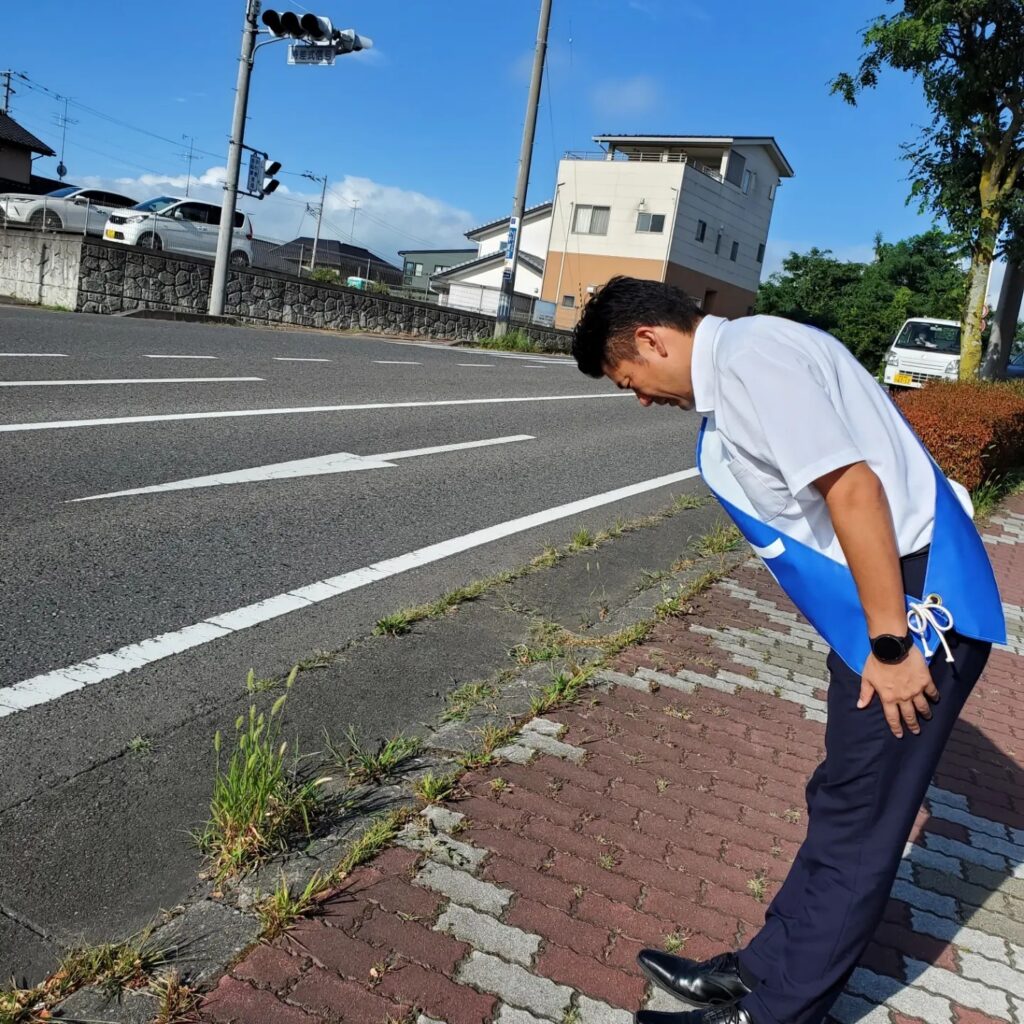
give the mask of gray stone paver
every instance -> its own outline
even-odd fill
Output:
[[[877,1003],[884,1003],[902,1013],[926,1021],[930,1024],[942,1024],[952,1021],[952,1009],[948,1000],[932,994],[914,986],[906,986],[902,981],[861,968],[856,968],[847,987],[852,993],[864,996]]]
[[[550,1024],[550,1018],[540,1018],[527,1011],[504,1005],[502,1005],[496,1018],[495,1017],[496,1024]]]
[[[581,995],[578,999],[577,1008],[579,1012],[579,1024],[633,1024],[634,1016],[630,1013],[594,999]]]
[[[479,951],[498,955],[528,967],[540,946],[541,940],[539,936],[498,921],[492,916],[452,903],[442,913],[435,926],[436,930],[448,933]]]
[[[904,957],[907,979],[913,986],[945,997],[958,1004],[976,1009],[995,1017],[1008,1017],[1009,1005],[1006,992],[955,973],[951,971],[921,962],[909,957]],[[999,965],[989,964],[991,972],[999,970]]]
[[[433,861],[427,861],[421,868],[414,879],[414,883],[433,889],[457,903],[469,906],[480,911],[498,916],[508,904],[513,895],[511,891],[479,879],[467,873]]]
[[[399,845],[426,853],[432,860],[471,872],[476,872],[487,855],[487,850],[474,847],[454,839],[443,833],[432,833],[411,824],[404,827],[395,840]]]
[[[568,1007],[573,993],[572,989],[531,973],[519,965],[508,963],[497,957],[475,951],[459,966],[457,980],[494,995],[507,1004],[555,1020],[559,1019]]]

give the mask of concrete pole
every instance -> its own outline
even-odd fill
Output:
[[[541,0],[541,8],[519,163],[518,174],[509,231],[510,243],[507,248],[495,328],[495,337],[501,337],[507,332],[510,319],[526,198],[528,187],[536,124],[547,44],[551,10],[551,0]]]
[[[979,375],[982,379],[993,380],[1004,376],[1012,348],[1024,293],[1024,266],[1008,259],[991,329],[988,346],[982,361]]]
[[[233,238],[234,222],[249,89],[257,31],[257,20],[261,0],[246,0],[246,11],[243,27],[231,137],[229,145],[227,169],[215,262],[213,271],[208,311],[211,316],[223,316],[227,275]]]
[[[325,198],[327,179],[327,174],[322,178],[322,192],[313,245],[310,271],[314,270],[316,265],[316,260],[318,245],[324,213]]]

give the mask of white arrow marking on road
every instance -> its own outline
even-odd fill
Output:
[[[699,470],[690,468],[534,513],[453,538],[311,584],[202,621],[179,630],[135,643],[62,669],[58,669],[0,689],[0,718],[53,700],[84,687],[126,674],[134,669],[297,610],[308,607],[353,590],[503,538],[642,493],[697,477]]]
[[[618,391],[604,393],[568,395],[399,402],[239,410],[101,418],[60,421],[48,421],[8,424],[0,424],[0,432],[17,432],[142,423],[264,416],[417,408],[582,400],[633,397],[630,393]]]
[[[21,381],[0,381],[0,387],[45,386],[60,386],[142,384],[242,382],[264,381],[261,377],[196,377],[194,378],[152,378],[118,379],[49,380]]]
[[[394,461],[414,457],[510,443],[533,439],[533,435],[515,435],[496,438],[366,456],[343,452],[187,479],[167,483],[74,499],[65,503],[73,503],[134,495],[209,487],[239,483],[332,474],[371,469],[394,468]]]

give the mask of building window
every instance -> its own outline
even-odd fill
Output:
[[[423,276],[423,263],[417,263],[413,266],[415,266],[415,276]]]
[[[406,261],[404,270],[406,275],[411,276],[415,275],[415,264],[411,261]]]
[[[733,241],[731,246],[730,257],[730,261],[736,262],[739,250],[739,241]]]
[[[704,242],[706,235],[707,223],[703,220],[698,220],[695,238],[697,242]]]
[[[759,264],[763,262],[765,251],[765,243],[760,243],[758,247],[757,254],[757,261]]]
[[[663,233],[665,216],[661,214],[654,214],[643,212],[638,213],[636,229],[636,232]]]
[[[598,235],[606,235],[608,231],[610,208],[602,206],[586,206],[582,205],[576,207],[573,229],[574,233]]]
[[[434,274],[439,274],[447,272],[450,268],[449,266],[441,265],[437,265],[434,270]]]
[[[575,308],[575,296],[571,294],[563,295],[562,304],[561,302],[563,308]]]
[[[723,234],[720,230],[717,235],[716,240],[714,251],[714,255],[719,255],[723,238]]]

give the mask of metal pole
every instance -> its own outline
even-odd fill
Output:
[[[360,200],[355,200],[351,202],[353,207],[352,216],[352,222],[350,234],[351,241],[354,245],[355,240],[354,231],[355,230],[356,216]]]
[[[495,337],[502,337],[507,331],[510,319],[523,216],[528,186],[536,123],[546,51],[551,9],[551,0],[541,0],[541,9],[519,163],[518,175],[509,230],[509,244],[507,248],[495,328]]]
[[[311,265],[311,271],[315,268],[317,251],[323,217],[327,180],[327,175],[324,175],[322,182],[322,192],[312,252]]]
[[[246,0],[246,11],[243,27],[231,137],[229,145],[227,169],[215,262],[213,271],[208,311],[211,316],[222,316],[224,311],[226,282],[233,232],[249,87],[257,30],[257,19],[261,0]]]

